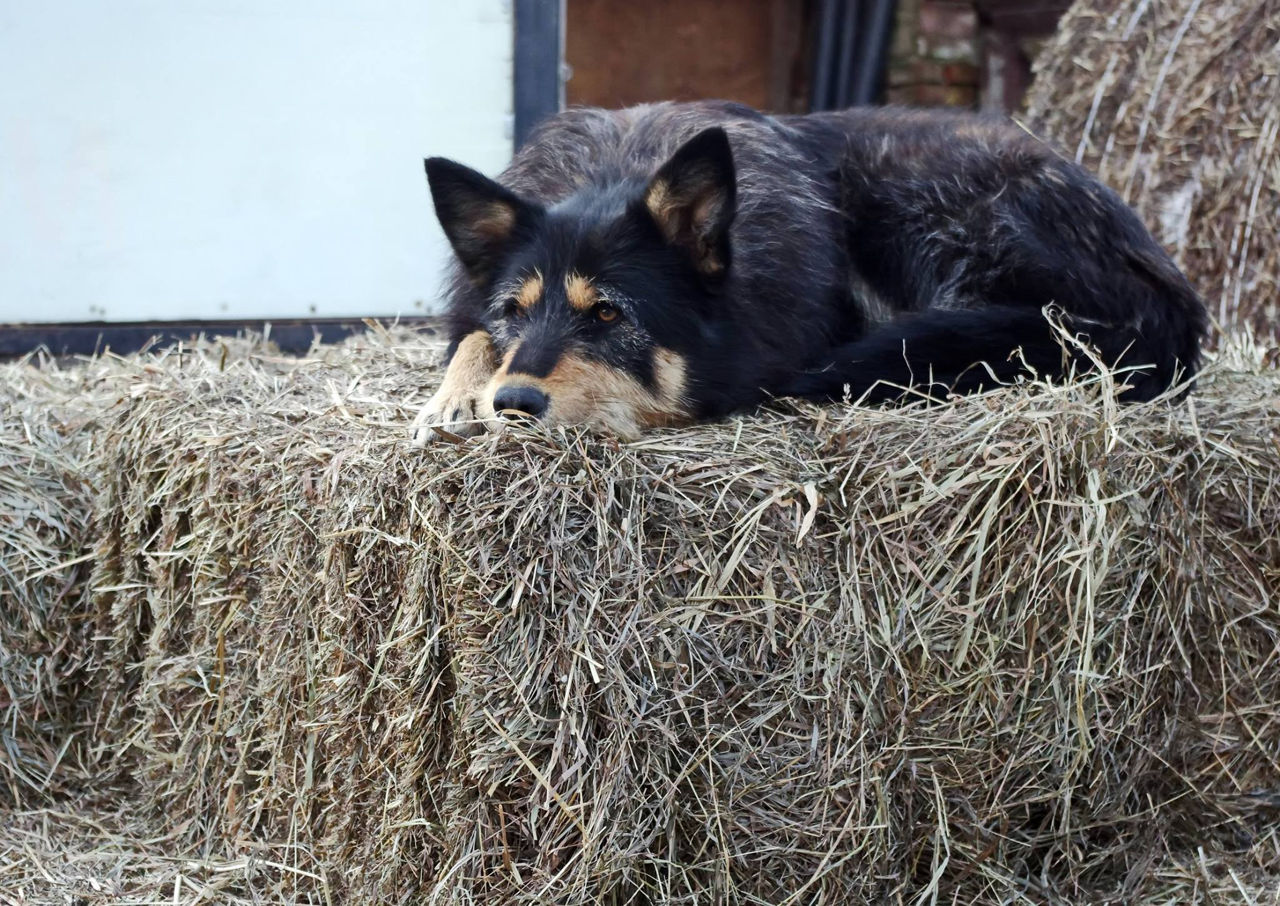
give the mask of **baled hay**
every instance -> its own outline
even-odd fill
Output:
[[[1280,337],[1280,80],[1280,0],[1076,0],[1036,64],[1036,78],[1027,100],[1028,127],[1095,171],[1135,207],[1205,297],[1220,324],[1250,323],[1261,336]]]
[[[1273,906],[1280,901],[1280,882],[1277,878],[1276,866],[1280,864],[1280,838],[1273,826],[1266,836],[1245,849],[1228,855],[1203,846],[1194,847],[1177,854],[1166,854],[1107,890],[1098,892],[1089,898],[1090,906],[1222,906]]]
[[[83,598],[88,571],[88,524],[93,505],[92,430],[105,393],[100,385],[102,367],[65,370],[48,361],[40,368],[21,362],[0,366],[0,804],[10,805],[42,797],[78,770],[73,745],[82,735],[94,704],[83,696],[89,647]]]
[[[150,906],[154,904],[244,906],[295,904],[330,904],[338,902],[322,876],[276,860],[290,856],[289,850],[260,852],[229,859],[176,851],[174,833],[158,835],[146,820],[117,804],[77,802],[72,806],[0,814],[0,905],[7,906]],[[1195,904],[1274,904],[1280,895],[1271,866],[1280,862],[1280,843],[1274,832],[1245,851],[1227,855],[1200,847],[1181,854],[1167,853],[1112,888],[1090,897],[1087,902],[1096,906],[1188,906]],[[1045,902],[1011,890],[998,901],[1009,903]]]
[[[568,431],[493,436],[410,451],[404,427],[437,378],[422,345],[375,337],[290,367],[196,350],[138,372],[103,436],[94,607],[105,660],[126,683],[104,706],[102,745],[134,764],[141,796],[189,844],[309,851],[333,895],[352,902],[563,903],[1073,902],[1166,889],[1152,866],[1218,864],[1220,853],[1252,846],[1260,885],[1276,879],[1274,834],[1280,726],[1280,378],[1255,349],[1228,348],[1187,404],[1116,407],[1100,377],[1062,387],[1009,390],[928,410],[789,409],[653,435],[631,446]]]
[[[59,362],[40,353],[0,367],[0,805],[37,805],[84,785],[89,777],[100,787],[111,766],[96,760],[104,751],[92,744],[103,701],[120,684],[109,675],[101,688],[93,683],[112,668],[95,662],[86,595],[93,551],[92,515],[101,475],[97,443],[103,418],[127,395],[138,371],[164,367],[169,353],[128,358],[108,354],[92,359]],[[255,337],[222,340],[215,350],[257,353],[264,368],[270,346]]]
[[[77,801],[28,811],[0,812],[0,906],[200,906],[256,906],[260,904],[328,904],[322,877],[302,875],[314,893],[300,896],[294,892],[298,884],[283,882],[304,870],[275,861],[276,853],[224,859],[174,851],[174,834],[157,834],[149,821],[121,803]]]

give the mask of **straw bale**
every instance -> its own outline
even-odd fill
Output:
[[[566,430],[497,435],[409,450],[404,426],[438,377],[436,347],[378,333],[295,363],[192,349],[154,369],[138,365],[101,435],[92,605],[103,668],[118,679],[102,706],[100,744],[133,766],[142,803],[184,845],[290,848],[312,854],[334,896],[348,902],[567,903],[1072,902],[1199,883],[1268,885],[1277,877],[1280,699],[1280,377],[1255,346],[1227,344],[1186,405],[1115,406],[1104,374],[1064,386],[1012,389],[927,410],[797,406],[653,435],[631,445]]]
[[[152,906],[160,903],[183,906],[214,903],[235,906],[298,904],[331,904],[339,901],[312,857],[298,846],[228,858],[175,849],[174,834],[162,834],[132,809],[109,803],[82,802],[22,812],[0,812],[0,905],[9,906]],[[1272,867],[1280,857],[1280,845],[1274,835],[1243,851],[1228,853],[1202,847],[1183,853],[1166,853],[1117,885],[1075,902],[1072,906],[1213,906],[1226,903],[1274,904],[1279,894]],[[1010,904],[1040,904],[1046,901],[1027,890],[1010,889],[997,901]]]
[[[52,791],[79,766],[71,744],[84,729],[92,703],[82,697],[89,647],[84,619],[90,518],[94,499],[93,475],[89,460],[102,368],[61,368],[49,360],[39,367],[25,361],[0,366],[0,805],[33,801]]]
[[[1280,338],[1280,117],[1280,0],[1076,0],[1038,60],[1026,114],[1029,128],[1096,172],[1134,206],[1206,298],[1220,325],[1251,323],[1259,335]]]
[[[76,800],[50,807],[21,811],[0,811],[0,903],[4,906],[151,906],[162,903],[171,906],[197,906],[210,903],[231,906],[331,903],[322,875],[316,874],[304,853],[299,861],[297,851],[220,858],[193,851],[175,851],[172,834],[161,833],[132,807],[108,801]],[[298,884],[283,881],[300,877],[311,890],[301,896],[294,892]]]
[[[1200,846],[1175,854],[1165,854],[1109,889],[1093,893],[1087,901],[1092,906],[1215,906],[1219,904],[1239,904],[1243,906],[1272,906],[1280,901],[1280,881],[1275,867],[1280,863],[1280,844],[1273,828],[1270,836],[1241,851],[1228,853]]]
[[[101,482],[98,441],[104,421],[133,384],[138,373],[165,368],[172,351],[144,352],[126,359],[107,352],[93,359],[53,359],[42,352],[0,365],[0,806],[36,805],[59,798],[90,780],[99,786],[115,768],[100,759],[112,753],[94,744],[103,702],[118,687],[107,663],[98,659],[87,595],[96,528],[91,521]],[[257,336],[222,340],[208,349],[264,355],[275,349]]]

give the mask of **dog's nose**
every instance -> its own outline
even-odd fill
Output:
[[[505,385],[496,391],[493,401],[493,407],[498,414],[506,418],[518,418],[526,416],[539,419],[545,412],[548,405],[548,398],[546,394],[534,387],[526,385]]]

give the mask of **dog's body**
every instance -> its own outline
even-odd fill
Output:
[[[501,413],[596,425],[629,436],[648,426],[714,416],[752,405],[771,395],[890,400],[911,386],[969,392],[1026,375],[1060,376],[1074,357],[1043,313],[1053,304],[1067,330],[1086,339],[1107,364],[1129,368],[1127,399],[1149,399],[1195,371],[1207,317],[1196,293],[1126,205],[1088,174],[1010,124],[966,114],[873,108],[771,118],[736,103],[655,104],[618,111],[570,109],[543,124],[496,183],[447,160],[427,161],[433,199],[460,264],[448,298],[451,362],[444,384],[419,418],[419,439],[434,425],[462,434]]]

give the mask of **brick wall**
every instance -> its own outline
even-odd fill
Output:
[[[975,107],[979,96],[979,42],[977,13],[972,3],[961,0],[900,0],[890,60],[886,98],[890,103],[930,106],[945,105]]]
[[[899,0],[885,98],[890,103],[920,106],[954,106],[1011,112],[1017,109],[1030,80],[1030,62],[1039,43],[1051,33],[1068,0],[1042,0],[1029,10],[1024,0]]]

